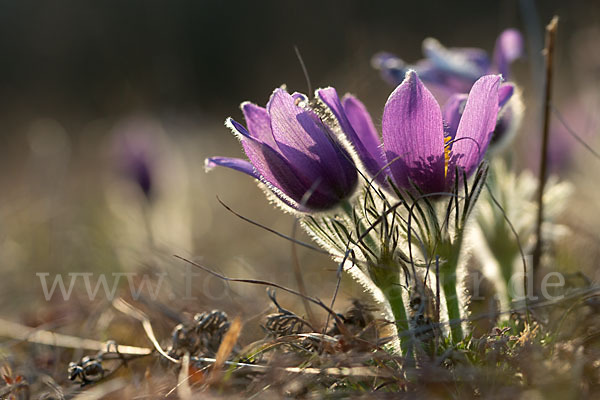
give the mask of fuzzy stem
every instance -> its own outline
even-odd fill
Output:
[[[444,292],[452,340],[455,344],[463,340],[462,321],[460,311],[459,298],[457,294],[457,270],[464,231],[459,229],[453,243],[447,239],[443,241],[440,250],[441,255],[445,262],[441,270],[441,275],[437,278],[442,280],[442,288]]]
[[[460,312],[459,301],[456,289],[457,281],[456,272],[456,268],[454,267],[451,272],[445,275],[443,281],[443,288],[445,296],[452,339],[455,344],[463,340],[463,336]]]
[[[402,354],[409,359],[412,358],[412,341],[409,332],[409,328],[406,310],[402,295],[402,289],[399,279],[399,272],[397,266],[396,267],[391,259],[380,260],[380,265],[374,266],[371,270],[371,274],[373,281],[381,290],[389,303],[392,312],[400,343]]]
[[[405,306],[402,297],[402,288],[398,285],[393,285],[386,291],[384,293],[389,302],[394,317],[402,352],[405,357],[409,357],[412,352],[411,338],[407,334],[409,331],[408,323]]]

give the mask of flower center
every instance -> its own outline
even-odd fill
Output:
[[[451,136],[445,136],[444,139],[444,151],[445,171],[445,179],[447,176],[448,168],[450,156],[451,149],[450,148],[450,141],[452,140]]]

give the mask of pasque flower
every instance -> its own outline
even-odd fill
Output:
[[[524,47],[522,35],[516,29],[506,29],[497,38],[493,54],[491,58],[485,50],[476,48],[447,48],[434,38],[426,38],[423,43],[423,52],[426,58],[419,61],[414,64],[408,64],[400,58],[390,53],[383,52],[375,55],[372,60],[373,66],[380,70],[382,77],[391,84],[398,85],[404,78],[406,72],[411,69],[416,71],[422,81],[430,87],[441,98],[447,98],[458,93],[464,94],[468,92],[476,81],[482,76],[490,74],[501,74],[505,80],[509,80],[510,64],[522,55]],[[516,132],[521,122],[523,108],[519,93],[513,89],[502,92],[499,116],[491,144],[495,151],[504,148]]]
[[[226,157],[211,157],[206,160],[206,167],[223,166],[243,172],[264,183],[275,196],[289,207],[304,212],[327,210],[334,207],[353,194],[357,184],[358,177],[355,165],[350,156],[337,140],[330,127],[323,123],[314,111],[302,105],[307,101],[306,96],[296,93],[291,95],[279,87],[273,93],[265,108],[246,102],[241,105],[248,129],[229,117],[225,123],[240,140],[249,161]]]
[[[390,53],[383,52],[375,55],[372,60],[373,66],[381,71],[383,78],[392,84],[397,85],[404,79],[405,73],[409,70],[415,70],[424,83],[433,85],[450,93],[458,92],[463,93],[468,92],[473,84],[483,75],[500,73],[505,80],[509,80],[509,65],[523,54],[523,40],[521,35],[516,29],[507,29],[501,33],[497,39],[492,60],[485,50],[476,48],[447,48],[434,38],[426,38],[423,43],[423,52],[426,58],[421,60],[414,64],[408,64],[398,57]]]
[[[148,120],[140,118],[131,118],[120,123],[115,129],[115,134],[112,145],[116,163],[119,171],[123,176],[133,183],[137,185],[143,194],[149,199],[153,197],[156,187],[156,167],[158,155],[158,149],[156,143],[156,128],[155,124]]]
[[[497,75],[485,75],[475,82],[462,108],[462,97],[452,97],[442,109],[430,91],[423,85],[416,72],[411,70],[407,72],[405,79],[390,95],[385,105],[382,122],[383,149],[371,118],[364,106],[357,98],[347,95],[341,102],[334,88],[320,89],[317,93],[320,99],[330,108],[366,170],[381,183],[385,184],[386,176],[390,177],[398,188],[411,191],[416,187],[425,194],[451,190],[455,176],[454,169],[464,170],[467,177],[473,173],[483,159],[496,124],[501,96],[506,96],[509,90],[500,86],[501,77]]]

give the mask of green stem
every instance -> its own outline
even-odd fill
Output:
[[[448,273],[443,276],[443,288],[446,300],[446,304],[447,308],[452,339],[454,343],[462,342],[463,336],[462,325],[460,313],[459,301],[456,289],[457,284],[456,273],[456,268],[454,267]]]
[[[372,269],[372,277],[375,285],[379,287],[388,301],[393,315],[395,324],[398,334],[402,354],[408,359],[412,358],[412,341],[409,332],[409,328],[407,316],[402,294],[402,288],[399,282],[399,274],[397,268],[389,268],[393,265],[380,265]]]
[[[457,293],[457,270],[462,243],[464,231],[460,228],[455,237],[454,241],[450,241],[448,237],[441,241],[440,254],[446,261],[440,269],[440,276],[437,278],[441,280],[441,285],[444,292],[451,334],[452,342],[456,344],[463,340],[462,320],[461,318],[459,300]]]
[[[388,301],[394,318],[402,353],[408,361],[413,358],[412,341],[410,335],[406,310],[402,296],[402,288],[399,281],[400,269],[390,256],[382,253],[382,249],[377,244],[372,236],[369,234],[363,238],[363,245],[369,248],[373,253],[378,255],[379,259],[379,265],[371,266],[371,277],[376,286],[380,288]],[[348,200],[341,203],[341,207],[345,214],[354,222],[354,209]],[[356,227],[357,238],[367,230],[359,218],[356,222]]]
[[[409,356],[412,351],[411,338],[408,334],[409,330],[408,321],[404,304],[402,297],[402,289],[399,285],[395,285],[388,288],[387,293],[384,292],[389,302],[395,322],[398,333],[401,349],[404,356]]]

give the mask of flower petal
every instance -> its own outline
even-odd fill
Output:
[[[250,102],[243,102],[241,107],[250,135],[256,139],[276,149],[276,147],[271,128],[270,118],[266,109]]]
[[[524,48],[522,36],[518,30],[514,29],[507,29],[500,34],[496,42],[494,52],[494,64],[498,72],[503,75],[504,79],[508,79],[509,71],[509,67],[511,63],[522,55]]]
[[[346,94],[342,100],[343,109],[361,143],[362,151],[357,150],[359,156],[363,153],[361,157],[367,169],[382,184],[387,185],[385,176],[389,175],[389,169],[386,167],[387,161],[384,154],[381,139],[366,108],[362,102],[352,95]]]
[[[250,162],[241,159],[226,157],[217,157],[206,158],[205,163],[205,169],[208,171],[217,166],[221,166],[233,169],[245,173],[266,184],[269,188],[272,194],[289,207],[300,211],[307,212],[308,210],[290,198],[278,188],[265,181],[261,177],[256,171]]]
[[[260,178],[274,187],[280,190],[288,196],[296,201],[302,198],[307,190],[310,188],[310,184],[303,174],[288,163],[288,161],[274,149],[251,136],[244,127],[229,117],[226,121],[226,125],[239,137],[245,152],[254,167],[258,173]]]
[[[218,166],[222,166],[242,172],[256,179],[260,180],[260,175],[256,171],[251,163],[245,160],[240,159],[236,158],[215,156],[205,159],[205,168],[207,171],[212,169]]]
[[[499,100],[499,107],[502,108],[511,98],[514,93],[515,89],[514,85],[511,83],[507,83],[501,85],[498,92]]]
[[[391,163],[389,167],[395,182],[400,188],[411,189],[410,181],[426,192],[434,192],[444,189],[444,149],[443,126],[441,109],[432,94],[422,83],[414,71],[409,71],[403,83],[397,87],[388,99],[384,109],[382,123],[383,141],[387,160]]]
[[[356,182],[356,171],[353,163],[349,156],[334,139],[332,135],[314,113],[297,106],[294,98],[282,89],[276,89],[268,105],[268,111],[271,118],[271,125],[274,137],[280,152],[288,161],[292,165],[303,172],[311,181],[322,180],[323,186],[340,194],[355,186]]]
[[[451,152],[451,165],[457,165],[463,168],[468,176],[472,173],[482,160],[485,154],[497,121],[499,107],[498,102],[498,91],[501,79],[500,75],[487,75],[480,78],[473,86],[469,94],[465,108],[456,133]]]
[[[381,141],[377,132],[372,122],[371,118],[363,104],[353,96],[345,95],[342,105],[335,89],[331,87],[317,90],[317,96],[325,103],[335,116],[342,130],[354,148],[359,158],[363,163],[368,172],[373,175],[377,175],[381,182],[385,182],[385,173],[379,173],[386,163],[384,155],[381,148]]]
[[[453,140],[456,134],[461,117],[464,111],[464,109],[468,95],[461,93],[456,93],[451,96],[447,101],[444,106],[442,110],[444,123],[445,123],[445,131]]]

